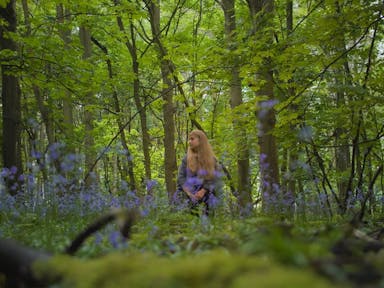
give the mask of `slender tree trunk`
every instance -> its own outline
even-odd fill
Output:
[[[131,53],[132,61],[132,67],[133,71],[136,76],[133,82],[133,89],[134,99],[136,107],[139,112],[140,120],[142,135],[142,140],[144,159],[145,177],[147,181],[151,180],[152,176],[151,170],[150,147],[150,138],[147,125],[147,121],[146,108],[142,104],[140,97],[140,93],[139,70],[139,64],[137,56],[137,52],[133,28],[132,22],[131,24],[132,51]],[[150,195],[152,192],[152,190],[147,191]]]
[[[348,182],[348,178],[347,174],[350,169],[350,152],[348,143],[348,139],[344,139],[343,135],[346,135],[346,129],[342,127],[336,127],[334,132],[335,138],[335,158],[336,172],[338,176],[337,184],[338,190],[338,194],[340,199],[346,199],[347,195]],[[345,103],[344,93],[338,92],[336,95],[336,103],[337,107],[342,107]]]
[[[236,54],[237,45],[236,40],[236,29],[235,6],[235,0],[222,0],[221,4],[224,12],[225,20],[225,31],[227,39],[227,44],[229,57],[231,64],[231,75],[230,88],[231,106],[234,116],[233,124],[234,132],[234,138],[236,142],[237,152],[237,165],[238,199],[240,208],[243,213],[248,213],[251,208],[252,202],[249,165],[249,151],[247,142],[247,138],[244,121],[242,121],[242,117],[236,114],[236,108],[240,106],[243,102],[242,95],[242,88],[241,83],[239,58]]]
[[[71,96],[71,92],[66,91],[65,96],[63,100],[63,121],[65,134],[68,141],[72,137],[73,133],[74,124],[73,113],[73,105]],[[61,37],[65,44],[66,50],[71,42],[70,35],[70,30],[64,26],[66,22],[70,20],[69,11],[65,8],[63,4],[58,4],[56,7],[56,11],[58,23],[64,27],[59,28],[60,37]]]
[[[12,194],[17,192],[15,185],[19,174],[22,173],[21,146],[21,95],[20,91],[19,80],[14,69],[18,66],[12,64],[12,58],[7,64],[3,59],[1,67],[2,85],[2,90],[1,94],[2,98],[2,122],[3,120],[2,149],[3,163],[4,167],[9,168],[15,167],[17,169],[15,177],[15,180],[8,179],[7,183],[8,191]],[[15,6],[16,0],[10,0],[4,8],[0,5],[0,17],[1,21],[0,26],[0,49],[12,51],[13,53],[17,53],[17,45],[14,40],[7,34],[16,32],[17,24],[17,20]]]
[[[164,102],[163,107],[164,129],[164,147],[165,151],[164,156],[164,163],[166,188],[168,193],[168,197],[170,202],[176,189],[175,173],[177,169],[175,149],[175,132],[174,115],[173,92],[172,88],[173,86],[171,70],[172,62],[166,58],[167,52],[161,41],[160,20],[160,12],[159,1],[154,2],[152,1],[146,1],[148,7],[151,25],[153,40],[156,45],[157,45],[163,84],[162,95]]]
[[[270,212],[274,209],[279,209],[281,199],[280,198],[278,158],[276,138],[272,133],[275,127],[276,117],[274,108],[275,100],[273,78],[272,70],[270,66],[270,59],[266,58],[262,66],[259,70],[256,77],[262,84],[260,89],[256,92],[259,97],[266,99],[258,102],[258,111],[259,131],[260,167],[262,204],[264,212]],[[248,5],[253,24],[253,34],[255,41],[264,41],[267,46],[271,45],[273,41],[273,35],[268,28],[272,23],[274,4],[274,0],[247,0]]]
[[[286,185],[282,185],[282,191],[284,196],[288,215],[292,216],[294,212],[294,205],[296,197],[296,187],[297,181],[294,176],[295,172],[294,164],[298,161],[298,152],[295,145],[293,145],[293,150],[292,148],[288,151],[287,166],[287,170],[288,176],[286,179]],[[286,20],[287,38],[290,37],[293,30],[293,0],[287,0],[286,7]],[[288,97],[295,95],[295,88],[288,88]],[[296,111],[298,107],[293,104],[288,108],[292,111]],[[293,130],[296,128],[292,125],[289,126]],[[293,82],[293,79],[288,81]]]
[[[292,0],[288,0],[287,2],[286,9],[287,17],[286,22],[288,35],[292,34],[293,28],[293,2]],[[296,150],[296,149],[289,151],[288,160],[288,170],[290,175],[293,175],[294,173],[295,168],[293,167],[295,162],[298,160],[298,154]],[[287,191],[286,189],[287,194],[292,196],[292,201],[294,202],[295,201],[296,193],[296,184],[298,184],[295,178],[293,177],[289,177]],[[295,94],[294,88],[290,88],[289,91],[289,96],[291,96]],[[291,108],[294,112],[295,111],[297,107],[296,108],[293,104]],[[292,125],[292,129],[294,128]]]
[[[52,110],[52,103],[50,103],[49,90],[47,89],[41,89],[41,87],[35,84],[32,84],[32,89],[36,100],[37,106],[44,124],[46,137],[48,141],[48,147],[52,146],[56,142],[55,127]],[[26,32],[26,36],[30,37],[31,35],[32,27],[31,29],[30,16],[29,18],[30,13],[27,0],[22,0],[22,4],[23,8],[25,24],[27,28]],[[60,159],[54,159],[53,164],[57,172],[58,173],[62,173]],[[49,74],[50,65],[48,63],[45,68],[46,68],[46,73]],[[45,179],[47,175],[47,171],[43,171],[44,179]]]
[[[151,169],[150,148],[150,138],[147,125],[147,121],[146,108],[142,104],[140,97],[139,64],[137,53],[136,40],[134,28],[132,21],[130,24],[130,39],[126,38],[126,45],[130,53],[132,60],[132,69],[135,75],[133,82],[133,94],[136,107],[139,113],[141,129],[142,133],[142,142],[144,158],[145,177],[148,182],[152,177]],[[119,15],[117,21],[120,31],[126,33],[122,19]],[[116,5],[120,4],[120,0],[114,0],[114,4]],[[152,193],[149,189],[148,193]]]
[[[122,113],[117,93],[115,90],[113,93],[114,104],[115,106],[115,110],[118,115],[117,123],[119,128],[119,131],[121,131],[120,136],[121,141],[123,147],[126,152],[126,162],[124,161],[123,167],[124,165],[123,178],[128,170],[129,184],[129,186],[131,191],[135,191],[137,188],[135,179],[134,174],[134,168],[132,156],[126,140],[125,128],[121,119],[120,118]],[[110,70],[111,72],[111,68],[110,66]]]
[[[92,133],[94,128],[93,123],[94,119],[92,111],[88,109],[89,105],[93,103],[93,91],[86,91],[85,100],[84,116],[85,134],[84,138],[85,154],[85,166],[88,172],[92,170],[95,161],[94,142]],[[92,56],[91,37],[90,32],[87,27],[81,26],[80,29],[80,40],[82,44],[84,49],[83,58],[84,60],[88,59]],[[87,177],[85,185],[86,187],[90,187],[96,178]]]
[[[125,130],[126,128],[122,120],[122,115],[123,111],[122,111],[119,99],[118,94],[114,87],[112,92],[114,103],[115,111],[117,115],[117,123],[120,133],[120,139],[123,147],[126,152],[126,161],[123,161],[121,175],[123,179],[126,179],[128,172],[129,182],[129,186],[131,191],[135,191],[138,187],[137,187],[135,178],[134,173],[134,165],[131,152],[128,146]],[[111,59],[108,57],[106,61],[107,65],[108,73],[110,81],[113,82],[114,76]],[[107,55],[109,55],[108,50],[105,46],[100,43],[94,38],[92,36],[91,40]]]
[[[54,144],[55,140],[53,122],[50,111],[49,107],[44,103],[46,102],[44,98],[43,92],[41,91],[40,87],[33,83],[32,87],[39,111],[43,120],[48,141],[48,145]],[[24,17],[24,21],[27,29],[26,32],[26,36],[31,36],[31,26],[29,16],[30,14],[27,0],[23,0],[22,2]]]
[[[348,179],[347,173],[350,169],[350,163],[351,159],[349,145],[349,139],[342,136],[348,134],[347,129],[341,126],[335,127],[335,160],[336,172],[338,176],[337,180],[338,194],[340,199],[347,199]],[[335,80],[336,87],[345,87],[352,84],[348,60],[346,55],[343,60],[343,68],[337,69],[334,82]],[[345,43],[344,30],[340,28],[340,35],[334,38],[337,50],[345,52]],[[336,93],[336,107],[341,108],[345,107],[346,101],[345,88],[342,92],[340,89]],[[335,11],[337,15],[341,16],[341,7],[337,0],[335,2]],[[342,75],[345,76],[341,79],[336,75]],[[339,23],[343,27],[343,23]]]
[[[278,157],[276,139],[272,132],[274,130],[276,121],[275,110],[270,105],[274,103],[273,86],[271,71],[264,71],[259,75],[264,75],[265,85],[258,93],[260,95],[268,95],[268,100],[259,102],[259,111],[258,115],[259,125],[259,137],[260,159],[261,184],[263,211],[271,211],[272,208],[276,208],[280,212],[280,198],[279,179]]]

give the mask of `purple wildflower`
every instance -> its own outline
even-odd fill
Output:
[[[117,248],[118,248],[119,244],[120,233],[117,231],[112,231],[109,236],[109,242],[111,243],[112,247]]]
[[[157,181],[155,180],[147,180],[146,183],[146,189],[147,191],[151,191],[153,188],[154,187],[157,185]]]

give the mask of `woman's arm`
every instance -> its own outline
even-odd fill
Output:
[[[195,196],[192,192],[188,187],[188,185],[185,185],[187,180],[187,159],[185,155],[184,157],[181,164],[179,168],[177,180],[177,184],[179,188],[179,190],[183,190],[188,196],[191,200],[197,200]]]
[[[221,164],[220,166],[216,160],[216,162],[215,169],[213,178],[204,180],[204,182],[202,186],[202,189],[198,192],[202,199],[206,193],[211,192],[213,193],[218,191],[222,189],[222,179],[221,179],[223,174]]]
[[[202,188],[193,195],[196,199],[197,200],[201,200],[205,195],[205,194],[209,191],[204,188]]]

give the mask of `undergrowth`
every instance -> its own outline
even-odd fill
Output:
[[[381,257],[382,253],[360,255],[351,262],[344,255],[341,263],[332,251],[336,243],[345,236],[350,220],[339,216],[332,218],[317,214],[306,213],[305,218],[298,215],[292,218],[285,218],[275,214],[264,215],[256,209],[246,216],[241,216],[233,206],[231,196],[225,195],[223,202],[211,217],[191,215],[188,210],[168,205],[167,193],[152,181],[153,197],[145,196],[129,191],[127,183],[122,182],[118,195],[104,192],[100,187],[85,187],[77,180],[51,175],[44,184],[44,194],[36,184],[35,175],[26,175],[19,191],[14,197],[0,188],[0,237],[13,239],[26,246],[52,253],[55,257],[47,263],[40,263],[38,270],[40,274],[48,274],[55,279],[60,278],[60,287],[207,287],[249,287],[257,283],[259,287],[323,287],[351,285],[371,287],[384,287],[383,276],[374,274],[373,283],[360,272],[379,270],[384,267],[384,262]],[[132,228],[130,238],[122,238],[117,221],[111,223],[88,238],[74,257],[63,256],[65,250],[76,236],[98,217],[113,209],[136,209],[139,217]],[[359,263],[369,263],[367,270],[359,270]],[[12,171],[5,171],[2,176],[12,177]],[[370,228],[377,227],[372,220]]]

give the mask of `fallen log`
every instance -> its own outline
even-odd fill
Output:
[[[33,264],[40,259],[42,261],[47,260],[52,256],[48,253],[43,251],[39,251],[22,245],[13,240],[5,239],[0,239],[0,274],[5,274],[5,287],[19,288],[20,287],[43,287],[48,284],[42,279],[38,279],[34,274],[32,270]]]
[[[5,275],[5,280],[4,287],[9,288],[36,287],[45,287],[60,280],[56,278],[35,275],[33,268],[35,263],[50,260],[54,255],[44,251],[40,251],[32,248],[27,247],[17,241],[9,239],[0,239],[0,276]],[[78,250],[87,238],[103,228],[109,223],[116,221],[120,229],[120,232],[125,240],[129,239],[131,229],[138,216],[138,212],[134,210],[115,209],[101,216],[79,233],[66,249],[63,254],[74,255]],[[0,288],[2,286],[0,279]]]

